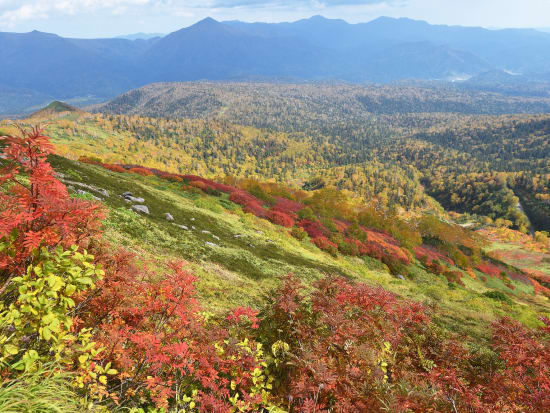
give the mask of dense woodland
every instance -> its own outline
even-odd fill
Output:
[[[497,222],[523,231],[548,229],[549,218],[546,197],[550,193],[545,176],[550,172],[549,140],[550,118],[546,115],[481,115],[470,95],[458,95],[470,113],[445,113],[443,102],[452,101],[457,95],[444,90],[407,87],[363,88],[344,86],[241,84],[157,84],[136,90],[95,109],[113,113],[132,113],[127,115],[101,114],[75,114],[50,124],[49,131],[62,154],[78,157],[92,154],[109,163],[133,163],[181,173],[191,173],[211,177],[229,176],[272,180],[306,188],[310,180],[321,179],[323,184],[351,191],[361,198],[378,203],[381,208],[415,211],[445,209],[470,214],[478,223]],[[426,113],[375,110],[364,105],[365,93],[390,105],[407,97],[430,103]],[[536,183],[536,192],[532,193],[530,179]]]

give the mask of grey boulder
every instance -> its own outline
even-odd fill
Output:
[[[147,214],[149,214],[149,210],[147,206],[143,205],[132,205],[132,208],[137,211],[140,212]]]

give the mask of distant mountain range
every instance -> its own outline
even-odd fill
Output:
[[[549,90],[550,66],[550,33],[522,29],[492,30],[465,27],[432,25],[425,22],[406,19],[380,18],[368,23],[349,24],[344,21],[315,17],[290,23],[245,23],[237,21],[219,22],[209,18],[163,37],[141,33],[115,39],[72,39],[35,31],[28,33],[0,33],[0,114],[12,114],[30,110],[53,99],[62,99],[73,104],[96,102],[153,82],[210,80],[329,81],[361,83],[384,83],[407,79],[449,81],[470,79],[464,86],[498,91],[504,83],[504,93],[543,94]],[[522,74],[511,82],[522,87],[509,87],[512,74]]]

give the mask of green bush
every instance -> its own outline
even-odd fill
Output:
[[[300,219],[307,219],[312,221],[316,221],[317,218],[314,213],[312,209],[308,207],[307,207],[297,212],[297,214]]]
[[[504,293],[500,291],[496,290],[491,290],[493,291],[488,291],[484,293],[483,292],[483,296],[490,298],[494,300],[504,302],[508,304],[511,304],[512,302],[508,296]]]
[[[295,238],[301,241],[305,239],[307,235],[306,231],[299,227],[293,227],[291,231],[291,235]]]
[[[94,288],[95,284],[103,275],[103,271],[96,268],[92,262],[94,257],[85,252],[79,253],[76,246],[65,252],[60,246],[53,252],[43,249],[34,253],[38,256],[35,264],[29,265],[25,273],[11,279],[11,283],[0,299],[0,342],[2,349],[0,356],[0,363],[14,371],[28,371],[40,362],[47,362],[53,359],[57,362],[72,364],[78,355],[82,368],[95,354],[94,345],[89,346],[89,335],[85,330],[75,335],[71,330],[73,320],[70,314],[75,305],[74,297],[81,292]],[[68,345],[75,341],[77,345]]]

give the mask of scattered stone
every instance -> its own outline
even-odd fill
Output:
[[[237,234],[233,236],[235,237],[233,238],[242,238],[246,236],[247,235],[241,234]]]
[[[65,179],[64,175],[60,174],[59,179],[70,189],[75,190],[75,187],[78,187],[83,188],[89,191],[97,193],[105,197],[109,197],[109,192],[104,189],[91,185],[79,182],[69,180]]]
[[[189,220],[194,221],[195,221],[195,218],[192,218]]]
[[[213,238],[219,241],[220,239],[221,238],[215,235],[212,235]]]
[[[208,242],[205,242],[205,245],[212,247],[218,247],[220,246],[214,243],[210,242],[206,241]]]
[[[211,232],[207,230],[202,230],[201,232],[205,234],[211,234]]]
[[[405,277],[403,275],[399,274],[396,276],[396,277],[401,280],[405,280]]]
[[[172,224],[180,228],[181,229],[185,230],[189,230],[189,228],[187,226],[174,223]]]
[[[170,213],[166,212],[168,213],[164,213],[164,216],[166,220],[171,222],[175,220],[174,219],[173,217]]]
[[[247,245],[251,248],[254,248],[254,245],[250,243]]]
[[[125,198],[125,197],[132,196],[132,193],[128,191],[123,193],[122,194],[121,196]]]
[[[140,212],[147,214],[149,214],[149,210],[147,206],[143,205],[132,205],[132,208],[137,211]]]
[[[89,195],[89,193],[88,192],[81,189],[79,189],[75,192],[77,192],[77,194],[82,195]]]
[[[266,241],[264,242],[269,243],[273,243],[274,241],[270,239],[266,239]]]
[[[256,232],[261,235],[264,233],[263,231],[259,230],[256,231]]]
[[[126,195],[125,200],[126,200],[130,202],[137,203],[143,203],[145,202],[144,198],[139,197],[127,196]]]
[[[196,227],[194,226],[191,227],[193,228],[191,229],[196,230]]]
[[[102,199],[101,198],[96,196],[92,194],[93,195],[91,195],[93,199],[97,201],[102,202]]]

